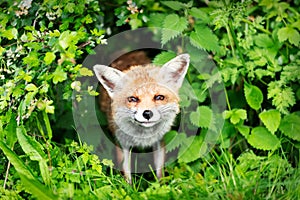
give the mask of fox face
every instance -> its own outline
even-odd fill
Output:
[[[170,129],[175,118],[179,110],[178,102],[179,100],[176,94],[168,88],[153,82],[149,83],[144,83],[140,85],[136,85],[131,88],[129,92],[127,90],[124,92],[128,95],[123,95],[115,99],[112,104],[113,119],[117,126],[116,136],[121,145],[125,147],[134,146],[139,146],[144,147],[151,146],[156,142],[162,139],[163,135]]]
[[[114,128],[115,135],[123,151],[124,157],[123,167],[126,175],[131,178],[128,166],[129,155],[128,150],[132,147],[145,147],[154,146],[161,143],[164,134],[170,130],[177,113],[179,112],[179,97],[178,92],[182,84],[189,65],[189,54],[182,54],[169,61],[161,67],[155,66],[151,64],[143,66],[133,66],[129,69],[125,71],[121,71],[114,68],[103,65],[95,65],[94,70],[98,79],[105,89],[112,100],[111,107],[111,112],[112,118],[111,122]],[[156,169],[161,169],[163,164],[164,152],[163,147],[158,145],[157,149],[161,149],[154,160],[157,164]],[[159,178],[162,173],[158,173]]]
[[[143,127],[148,128],[155,126],[158,124],[163,122],[168,119],[168,113],[178,113],[179,110],[178,105],[178,98],[176,94],[165,87],[154,83],[146,83],[148,84],[143,84],[138,87],[133,89],[131,93],[124,101],[126,102],[123,108],[128,112],[133,114],[130,115],[128,120],[135,124]],[[116,113],[118,113],[118,109],[116,109]]]

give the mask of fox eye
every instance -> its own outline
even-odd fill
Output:
[[[139,98],[137,97],[131,96],[127,98],[128,102],[131,102],[129,103],[134,102],[135,103],[139,101]]]
[[[163,95],[155,95],[154,98],[154,100],[159,101],[161,101],[165,99],[165,96]]]

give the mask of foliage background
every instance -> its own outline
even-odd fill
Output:
[[[299,181],[300,115],[299,109],[300,89],[299,49],[300,37],[299,0],[286,2],[273,0],[237,1],[131,1],[115,0],[107,2],[93,0],[75,1],[46,0],[42,1],[22,1],[1,1],[0,16],[0,139],[1,156],[0,163],[0,197],[4,199],[57,199],[85,198],[94,199],[135,199],[139,198],[150,199],[162,198],[175,199],[203,198],[216,199],[300,199]],[[132,187],[126,184],[121,175],[112,170],[112,162],[104,158],[99,158],[92,153],[92,147],[82,143],[75,131],[72,116],[72,97],[79,102],[84,94],[98,96],[96,88],[84,85],[76,78],[93,76],[93,72],[81,65],[85,57],[93,52],[94,47],[99,44],[106,44],[106,37],[127,30],[133,30],[141,27],[164,28],[158,38],[162,45],[168,45],[168,41],[185,36],[190,40],[181,46],[177,52],[163,52],[154,58],[154,63],[160,64],[182,51],[190,53],[192,60],[206,59],[194,54],[194,48],[207,51],[211,60],[216,63],[218,69],[205,74],[197,74],[191,68],[187,77],[196,94],[196,99],[182,99],[181,107],[189,106],[192,100],[201,104],[192,113],[187,113],[189,120],[188,129],[198,129],[197,135],[191,137],[184,132],[169,131],[164,140],[171,143],[168,151],[177,150],[180,156],[177,162],[166,169],[166,177],[159,182],[154,177],[148,178],[138,175]],[[226,88],[216,88],[225,93],[227,108],[223,113],[214,113],[211,108],[211,100],[207,90],[216,86],[221,81]],[[210,144],[204,139],[210,131],[219,135],[216,146],[206,155],[202,147]],[[219,130],[213,126],[221,120],[226,120],[223,128]],[[72,90],[78,91],[79,95],[73,97]]]

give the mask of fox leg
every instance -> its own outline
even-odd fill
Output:
[[[156,148],[154,152],[154,161],[156,172],[156,174],[159,180],[163,175],[163,170],[165,159],[165,147],[163,142],[161,141],[156,143]]]
[[[124,176],[127,182],[130,184],[132,183],[131,172],[131,161],[130,156],[131,158],[130,151],[127,149],[122,149],[119,147],[117,147],[117,160],[119,164],[122,163],[122,170],[124,174]]]

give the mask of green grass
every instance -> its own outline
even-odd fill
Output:
[[[15,170],[23,170],[24,166],[12,160],[12,165],[18,165],[18,168],[12,168],[5,185],[2,178],[0,184],[4,186],[0,190],[0,197],[8,199],[30,199],[34,197],[41,199],[47,194],[60,199],[179,199],[290,199],[300,199],[300,169],[291,165],[283,152],[277,151],[267,155],[259,156],[259,152],[246,151],[237,156],[233,156],[232,149],[218,149],[217,147],[204,157],[197,160],[191,163],[175,163],[170,165],[165,168],[165,176],[159,182],[152,171],[146,174],[137,174],[133,175],[133,184],[129,185],[118,171],[113,170],[111,161],[105,159],[101,160],[95,155],[90,153],[93,149],[85,144],[73,143],[59,147],[54,144],[51,151],[52,163],[49,185],[45,185],[41,183],[41,178],[34,178],[21,175],[21,182],[18,174]],[[36,169],[38,163],[27,160],[27,165],[31,170]],[[41,177],[38,170],[34,170],[33,173],[36,177]],[[8,157],[18,159],[12,152]],[[266,152],[260,152],[262,154]]]
[[[107,198],[126,199],[300,199],[300,193],[299,179],[300,171],[298,168],[294,168],[284,159],[275,154],[267,156],[257,156],[251,151],[243,153],[235,160],[231,154],[225,150],[221,150],[221,152],[213,152],[208,156],[189,165],[183,164],[167,168],[166,171],[168,175],[163,178],[160,182],[153,180],[146,180],[143,175],[135,177],[133,185],[129,186],[119,175],[111,175],[112,179],[112,184],[104,187],[110,190],[103,191]]]

